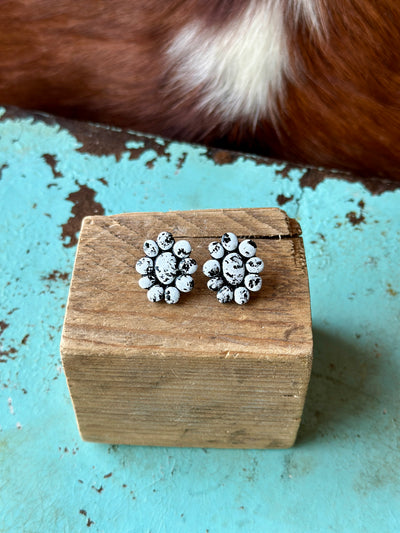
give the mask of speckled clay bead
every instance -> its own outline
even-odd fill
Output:
[[[209,244],[208,249],[213,259],[208,260],[203,266],[203,273],[207,276],[211,278],[206,284],[209,289],[217,292],[217,298],[219,302],[226,303],[233,300],[240,305],[246,304],[250,298],[250,291],[260,291],[262,284],[262,279],[258,274],[263,270],[264,266],[262,259],[256,257],[257,247],[256,243],[250,239],[246,239],[239,243],[237,236],[231,232],[227,232],[221,238],[221,243],[214,241]]]
[[[189,256],[191,252],[191,246],[189,242],[185,240],[179,240],[174,244],[173,249],[174,254],[179,258],[184,258]]]
[[[178,269],[184,274],[194,274],[197,270],[198,266],[195,260],[189,257],[188,257],[181,260],[178,266]]]
[[[264,263],[261,258],[255,257],[251,257],[246,263],[246,270],[250,273],[255,273],[257,274],[261,272],[264,268]]]
[[[233,300],[233,296],[234,296],[233,290],[229,287],[225,285],[219,290],[217,294],[217,298],[220,303],[227,303]]]
[[[175,287],[168,287],[165,289],[164,298],[166,303],[171,304],[175,304],[179,301],[180,297],[180,291]]]
[[[245,270],[244,263],[241,257],[238,253],[230,253],[223,259],[222,266],[223,274],[228,283],[234,286],[237,286],[241,284],[244,278],[245,274]]]
[[[194,285],[193,278],[189,275],[181,275],[176,278],[175,284],[176,288],[180,291],[185,293],[191,291]]]
[[[225,251],[225,250],[221,243],[216,241],[212,241],[208,246],[209,252],[212,258],[216,259],[220,259],[224,257]]]
[[[210,290],[217,291],[223,286],[225,282],[223,278],[221,277],[214,277],[207,281],[207,286]]]
[[[241,255],[247,258],[254,257],[257,251],[257,246],[255,242],[249,239],[247,239],[242,241],[239,245],[239,251]]]
[[[244,282],[246,287],[251,291],[255,292],[260,290],[262,285],[262,280],[260,276],[256,274],[249,274],[245,277]]]
[[[153,257],[157,256],[159,252],[159,248],[157,244],[154,240],[148,240],[144,242],[143,246],[143,250],[146,256],[153,258]]]
[[[171,233],[170,232],[166,232],[164,231],[159,234],[157,238],[157,243],[158,245],[161,250],[168,250],[172,248],[175,242],[173,237]]]
[[[177,272],[177,260],[175,256],[170,252],[164,252],[156,258],[155,263],[155,274],[157,278],[162,284],[167,285],[173,282],[176,276]]]
[[[147,295],[149,301],[154,302],[158,302],[162,300],[164,295],[164,288],[159,285],[154,285],[148,290]]]
[[[145,275],[151,272],[153,268],[153,261],[151,258],[147,257],[142,257],[144,258],[139,259],[136,264],[136,270],[139,274],[144,275]]]
[[[138,283],[140,287],[148,290],[147,296],[150,302],[157,302],[163,299],[169,304],[174,304],[178,302],[182,292],[190,292],[194,286],[194,282],[191,274],[195,273],[197,269],[197,264],[195,260],[189,257],[191,250],[191,244],[186,240],[180,240],[176,242],[170,232],[164,231],[159,234],[156,241],[149,239],[144,242],[143,247],[146,257],[141,258],[136,264],[136,269],[142,276]]]
[[[237,236],[233,233],[231,232],[227,232],[222,236],[221,241],[222,245],[225,249],[226,250],[231,252],[235,250],[237,250],[236,249],[238,245],[238,240]]]
[[[139,281],[139,286],[143,289],[148,289],[154,285],[157,281],[154,275],[148,275],[146,276],[142,276]]]
[[[221,267],[219,261],[218,261],[214,259],[211,259],[205,262],[203,266],[203,273],[208,277],[213,277],[218,275],[221,271]]]
[[[250,295],[250,294],[247,288],[242,286],[235,289],[234,294],[234,299],[237,304],[241,305],[245,304],[249,301]]]

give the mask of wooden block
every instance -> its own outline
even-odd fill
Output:
[[[91,441],[146,445],[254,448],[279,448],[293,446],[301,417],[312,364],[312,338],[308,278],[300,227],[280,209],[266,208],[155,213],[140,213],[86,217],[83,222],[72,279],[61,344],[61,355],[82,439]],[[257,255],[265,261],[262,290],[254,294],[247,305],[219,304],[214,293],[208,290],[201,266],[209,257],[207,244],[227,231],[233,231],[240,239],[252,237],[258,245]],[[144,290],[139,287],[135,264],[142,255],[143,240],[156,238],[159,231],[172,231],[175,238],[190,239],[193,255],[200,267],[194,276],[195,286],[191,293],[183,295],[179,304],[150,303]]]

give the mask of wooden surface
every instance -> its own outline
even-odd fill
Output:
[[[301,417],[311,366],[312,340],[307,272],[299,226],[279,209],[240,209],[161,213],[141,213],[85,218],[81,233],[62,338],[61,350],[65,371],[83,439],[115,443],[221,447],[286,447],[293,444]],[[234,231],[240,238],[251,237],[257,241],[257,255],[265,261],[262,289],[244,307],[233,304],[221,305],[207,288],[201,266],[209,257],[207,244],[227,231]],[[143,240],[156,237],[161,230],[171,231],[176,239],[189,238],[192,245],[192,256],[201,265],[194,276],[195,286],[191,293],[183,295],[177,306],[148,302],[145,291],[139,288],[135,264],[142,255]]]
[[[160,139],[97,125],[62,120],[45,115],[0,108],[0,199],[2,218],[0,325],[0,530],[9,533],[32,533],[45,532],[134,533],[151,531],[161,533],[245,533],[400,532],[400,397],[399,393],[400,371],[399,315],[400,303],[400,191],[394,184],[320,169],[299,168],[274,161]],[[81,218],[86,215],[132,212],[268,206],[281,207],[301,224],[307,260],[313,320],[314,355],[311,378],[296,444],[291,449],[271,450],[119,446],[81,441],[58,353]]]

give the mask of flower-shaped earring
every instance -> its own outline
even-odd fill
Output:
[[[220,242],[215,241],[210,243],[208,248],[212,259],[208,260],[203,266],[203,272],[207,277],[211,278],[207,283],[208,288],[217,292],[217,298],[220,303],[226,303],[233,300],[240,305],[247,303],[250,297],[250,291],[257,291],[261,289],[262,284],[262,280],[259,274],[264,269],[264,264],[262,260],[256,256],[257,246],[255,242],[249,239],[244,240],[239,244],[238,238],[234,233],[228,232],[223,235]]]
[[[161,232],[158,236],[156,241],[152,240],[146,240],[143,245],[143,249],[146,256],[138,260],[136,264],[136,270],[142,276],[138,283],[140,287],[148,290],[147,295],[150,302],[158,302],[163,299],[169,304],[175,304],[179,301],[181,292],[190,292],[194,286],[194,282],[191,274],[197,271],[197,264],[195,260],[189,257],[191,252],[191,246],[189,242],[185,240],[175,241],[171,233],[167,232]]]

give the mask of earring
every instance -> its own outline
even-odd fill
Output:
[[[170,232],[163,231],[158,236],[156,240],[146,240],[143,245],[143,249],[145,256],[137,261],[136,266],[136,270],[142,276],[138,283],[140,287],[147,290],[147,297],[150,302],[158,302],[164,299],[167,304],[175,304],[179,301],[181,293],[185,293],[189,292],[193,289],[194,283],[192,276],[197,270],[197,263],[193,258],[189,257],[191,252],[191,246],[189,242],[185,240],[180,240],[176,242]]]
[[[226,303],[233,300],[240,305],[246,304],[249,300],[250,296],[250,291],[255,292],[260,290],[262,285],[262,280],[259,275],[265,266],[261,258],[256,257],[257,245],[253,240],[247,239],[239,243],[237,236],[234,233],[228,232],[221,237],[221,242],[215,241],[211,242],[208,247],[212,259],[208,260],[203,266],[203,273],[210,278],[207,284],[209,289],[217,292],[216,297],[220,303]]]

